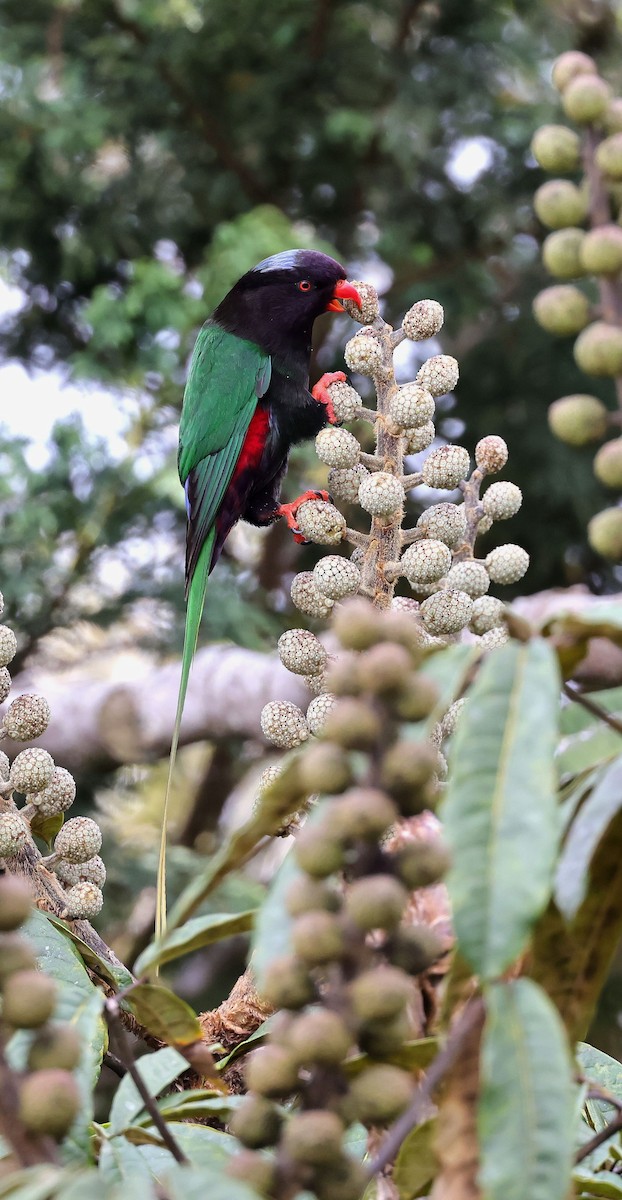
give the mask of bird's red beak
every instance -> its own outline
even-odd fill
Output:
[[[360,309],[362,307],[361,300],[358,292],[353,286],[345,280],[339,280],[335,286],[332,297],[325,311],[338,312],[343,312],[344,308],[341,300],[346,299],[354,301]]]

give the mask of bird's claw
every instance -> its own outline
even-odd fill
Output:
[[[288,527],[291,531],[295,541],[299,544],[308,544],[309,540],[304,535],[298,527],[296,520],[297,510],[305,503],[312,500],[319,500],[325,502],[331,502],[332,498],[326,490],[320,489],[316,490],[308,490],[291,502],[279,505],[276,511],[276,516],[284,518]]]
[[[313,386],[311,394],[315,400],[325,406],[327,419],[330,424],[337,425],[341,424],[335,413],[330,395],[327,388],[333,383],[346,381],[346,376],[342,371],[324,373],[319,381]]]

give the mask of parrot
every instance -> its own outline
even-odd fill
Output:
[[[305,542],[296,524],[297,509],[308,499],[329,499],[325,491],[307,491],[290,504],[281,503],[280,494],[291,446],[316,435],[327,422],[338,424],[327,387],[346,378],[343,372],[326,373],[309,391],[309,371],[313,322],[324,312],[343,312],[344,298],[362,307],[357,289],[346,280],[346,268],[324,253],[296,248],[270,256],[245,273],[230,290],[200,330],[190,362],[180,418],[178,465],[180,481],[184,489],[187,520],[185,575],[186,616],[177,709],[171,745],[162,830],[155,933],[162,937],[166,923],[165,855],[168,804],[191,665],[195,653],[209,575],[217,562],[231,528],[241,518],[257,526],[266,526],[283,517],[298,542]]]

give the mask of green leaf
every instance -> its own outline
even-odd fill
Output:
[[[287,911],[285,899],[292,882],[302,874],[296,862],[294,854],[290,851],[281,864],[258,914],[251,943],[251,955],[250,959],[260,994],[274,960],[291,953],[291,943],[290,939],[292,920]]]
[[[575,1089],[566,1038],[557,1012],[544,992],[528,978],[490,985],[486,991],[487,1018],[483,1039],[481,1059],[481,1088],[478,1116],[480,1147],[480,1185],[487,1200],[565,1200],[568,1194],[573,1151]]]
[[[556,764],[561,777],[573,776],[590,768],[599,766],[604,761],[609,761],[621,752],[622,740],[620,734],[608,727],[602,724],[566,739],[562,744],[561,750],[556,759]]]
[[[177,1165],[165,1174],[166,1191],[171,1200],[257,1200],[257,1193],[242,1182],[228,1178],[220,1172],[216,1172],[213,1162],[207,1170],[194,1164],[190,1167]]]
[[[152,984],[139,984],[126,994],[123,1003],[132,1013],[140,1024],[154,1037],[173,1045],[189,1045],[201,1039],[201,1026],[195,1012],[188,1004],[165,987]]]
[[[584,1042],[578,1042],[576,1049],[577,1061],[581,1072],[589,1082],[595,1083],[608,1092],[622,1103],[622,1064],[604,1052]],[[601,1132],[616,1116],[616,1107],[602,1098],[592,1098],[586,1102],[591,1122],[595,1132]]]
[[[424,1070],[429,1066],[434,1059],[438,1051],[438,1037],[428,1037],[404,1043],[398,1051],[384,1056],[385,1061],[409,1071]],[[366,1053],[358,1053],[348,1058],[343,1064],[343,1069],[348,1078],[358,1074],[373,1061]]]
[[[238,1107],[245,1097],[240,1095],[218,1092],[213,1089],[201,1089],[197,1088],[174,1093],[161,1099],[158,1103],[159,1111],[166,1117],[167,1121],[179,1121],[194,1117],[211,1115],[226,1120],[234,1109]],[[149,1124],[152,1118],[146,1111],[136,1121],[141,1124]]]
[[[208,1196],[210,1200],[218,1193],[211,1186],[221,1176],[223,1187],[229,1183],[223,1177],[223,1171],[230,1157],[239,1150],[239,1143],[231,1136],[203,1125],[193,1124],[179,1124],[174,1131],[175,1140],[195,1168],[200,1168],[203,1181],[203,1200]],[[135,1178],[136,1174],[145,1179],[168,1180],[175,1167],[175,1161],[167,1148],[151,1144],[131,1145],[124,1136],[118,1136],[103,1145],[104,1169],[109,1180],[116,1181]],[[234,1191],[223,1193],[223,1200],[230,1200]],[[188,1200],[188,1193],[184,1191],[184,1200]]]
[[[137,1065],[137,1070],[154,1099],[181,1074],[188,1069],[187,1060],[171,1046],[139,1058]],[[118,1087],[111,1106],[109,1127],[107,1131],[110,1139],[114,1141],[114,1135],[120,1133],[135,1121],[136,1117],[144,1110],[144,1103],[130,1075],[126,1074]]]
[[[399,1194],[399,1200],[412,1200],[427,1193],[438,1169],[438,1162],[433,1147],[438,1122],[436,1118],[431,1118],[415,1128],[406,1138],[401,1146],[396,1159],[392,1177]]]
[[[419,671],[435,683],[439,691],[438,709],[442,715],[457,696],[472,666],[479,656],[478,646],[457,643],[430,654],[419,667]],[[438,720],[437,712],[433,719]]]
[[[622,806],[622,754],[607,770],[588,799],[583,804],[571,826],[558,864],[555,885],[555,898],[558,908],[569,921],[575,916],[587,893],[591,861],[598,845],[608,829],[613,818]]]
[[[64,1177],[64,1173],[60,1168],[47,1164],[14,1172],[0,1180],[0,1197],[12,1197],[16,1200],[46,1200],[53,1196],[57,1187]]]
[[[218,1071],[222,1072],[235,1061],[246,1054],[251,1049],[256,1049],[265,1042],[271,1031],[276,1021],[277,1014],[273,1014],[264,1021],[250,1036],[233,1048],[231,1052],[223,1058],[219,1059],[216,1065]]]
[[[601,719],[590,712],[578,702],[570,702],[562,708],[560,731],[563,736],[572,735],[600,723]],[[608,712],[620,715],[622,714],[622,688],[618,687],[590,693],[590,699],[594,701]]]
[[[30,822],[30,826],[32,834],[45,842],[50,849],[64,822],[64,814],[60,813],[49,816],[45,816],[37,811],[32,818]]]
[[[622,1177],[618,1174],[607,1171],[593,1173],[578,1167],[573,1173],[572,1177],[577,1189],[576,1194],[581,1197],[604,1197],[619,1200],[622,1196]]]
[[[532,925],[545,906],[550,892],[559,831],[555,776],[553,764],[559,706],[559,676],[553,650],[541,640],[526,644],[510,643],[491,653],[485,660],[454,735],[447,792],[441,814],[454,860],[447,882],[453,906],[454,921],[461,953],[484,979],[497,978],[524,948]]]
[[[79,937],[71,925],[49,914],[49,919],[54,926],[72,941],[77,948],[83,961],[100,977],[110,982],[115,989],[123,990],[131,985],[136,981],[130,971],[121,964],[111,962],[101,955]]]
[[[255,909],[235,914],[219,913],[193,918],[187,921],[178,929],[174,929],[159,943],[154,942],[147,946],[135,963],[134,970],[137,975],[218,941],[252,930],[255,917]]]
[[[91,1156],[90,1137],[90,1125],[93,1118],[93,1090],[98,1079],[107,1042],[107,1029],[102,1014],[105,998],[103,994],[92,982],[72,941],[39,910],[34,910],[24,927],[24,932],[33,945],[40,968],[57,983],[58,991],[54,1019],[75,1025],[81,1038],[82,1048],[80,1061],[75,1072],[82,1099],[80,1112],[63,1143],[63,1154],[66,1159],[83,1162]],[[33,1035],[24,1031],[12,1037],[8,1050],[11,1065],[16,1069],[23,1069]]]

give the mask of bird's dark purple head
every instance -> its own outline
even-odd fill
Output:
[[[346,271],[344,266],[329,256],[315,251],[297,249],[283,252],[265,259],[240,278],[215,311],[214,320],[231,332],[254,342],[268,353],[283,355],[292,347],[310,346],[312,326],[316,318],[326,311],[340,311],[339,294],[356,298],[355,290],[345,283]]]

